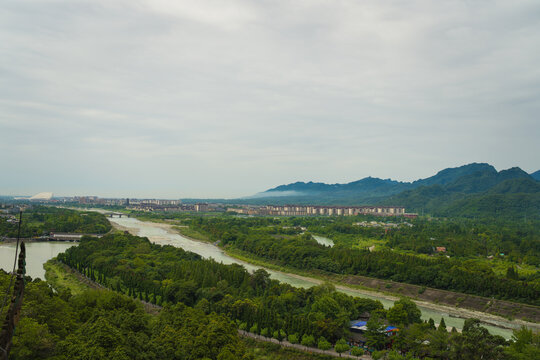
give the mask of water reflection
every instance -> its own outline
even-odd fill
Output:
[[[73,242],[25,242],[26,250],[26,274],[34,278],[38,278],[45,279],[45,271],[43,268],[43,264],[67,249],[78,244]],[[12,272],[15,253],[15,243],[7,243],[5,244],[0,244],[0,267],[6,271]]]

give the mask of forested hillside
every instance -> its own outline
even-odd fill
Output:
[[[29,359],[81,360],[90,359],[100,360],[163,359],[241,359],[245,352],[245,347],[238,337],[236,327],[230,320],[223,316],[215,314],[206,314],[201,310],[188,307],[182,304],[177,304],[167,307],[157,316],[151,316],[145,313],[141,304],[133,299],[115,292],[90,290],[74,297],[68,291],[54,292],[48,283],[40,280],[27,282],[23,299],[21,318],[17,326],[9,359]],[[3,290],[9,282],[9,275],[0,270],[0,285]]]
[[[437,185],[425,186],[390,197],[381,203],[386,204],[405,206],[408,211],[415,211],[421,213],[429,213],[440,216],[459,217],[493,217],[513,219],[527,217],[540,218],[540,184],[525,173],[517,169],[506,170],[496,174],[485,172],[480,172],[462,177],[455,181],[446,185]]]
[[[503,217],[514,219],[526,216],[540,218],[540,186],[535,177],[538,172],[530,175],[516,167],[497,172],[493,166],[483,163],[473,163],[459,167],[444,169],[433,176],[411,182],[400,182],[389,179],[383,179],[368,177],[361,180],[345,184],[330,184],[307,182],[297,182],[292,184],[279,186],[245,199],[239,199],[240,202],[256,204],[298,204],[359,206],[364,205],[380,205],[403,206],[410,212],[426,213],[438,216],[467,217]]]

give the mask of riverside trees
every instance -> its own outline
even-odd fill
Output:
[[[74,297],[67,292],[54,293],[45,282],[35,281],[28,285],[21,322],[14,340],[14,359],[54,358],[59,359],[107,358],[130,359],[241,359],[245,357],[244,347],[237,337],[236,327],[279,337],[287,337],[293,343],[327,346],[325,340],[336,345],[336,351],[345,351],[349,346],[340,339],[347,336],[348,321],[365,312],[373,314],[367,328],[374,333],[367,343],[377,349],[392,347],[395,351],[387,354],[389,358],[399,359],[400,353],[436,359],[462,359],[461,354],[466,351],[468,358],[499,359],[507,353],[519,360],[527,354],[536,354],[538,349],[537,335],[519,334],[510,344],[500,337],[491,335],[474,320],[468,321],[462,333],[449,333],[420,321],[415,304],[403,299],[386,312],[378,301],[353,298],[337,292],[328,284],[307,289],[297,289],[270,279],[264,270],[250,275],[242,266],[218,264],[178,248],[151,244],[147,239],[124,234],[113,234],[99,239],[87,237],[76,247],[59,256],[61,261],[88,274],[112,289],[139,299],[147,298],[165,306],[157,318],[144,313],[139,303],[124,295],[103,291],[90,291]],[[398,334],[390,338],[384,333],[384,318],[388,319],[388,313],[399,313],[404,324]],[[0,285],[7,285],[8,275],[0,273]]]
[[[489,297],[540,305],[540,281],[537,274],[522,277],[512,272],[512,276],[495,273],[488,265],[457,257],[448,258],[443,256],[428,257],[399,251],[394,251],[387,247],[377,251],[352,247],[350,236],[369,236],[387,239],[388,243],[403,249],[416,249],[415,242],[432,249],[435,239],[430,234],[443,238],[442,243],[450,242],[449,248],[455,247],[455,253],[462,252],[470,256],[482,253],[485,262],[486,249],[492,251],[504,248],[533,263],[540,250],[540,232],[532,224],[522,227],[511,226],[507,223],[501,224],[474,224],[467,220],[431,223],[420,220],[412,228],[408,226],[386,232],[381,228],[366,228],[351,225],[349,218],[287,218],[283,219],[263,218],[197,217],[190,220],[190,225],[199,232],[206,234],[213,240],[221,240],[222,244],[279,264],[307,270],[315,269],[332,273],[361,275]],[[308,232],[302,233],[305,229],[316,231],[336,239],[336,245],[330,248],[316,242]]]
[[[349,320],[358,318],[360,314],[383,308],[379,301],[354,298],[338,292],[329,284],[302,290],[270,279],[268,273],[261,269],[251,274],[240,265],[226,265],[210,260],[204,260],[198,255],[174,247],[151,244],[148,239],[124,234],[113,234],[99,239],[87,237],[82,239],[78,247],[73,247],[58,256],[59,260],[80,271],[90,275],[110,288],[137,298],[147,298],[152,302],[160,305],[182,303],[203,310],[207,313],[215,312],[226,315],[242,324],[242,328],[271,335],[276,331],[298,335],[299,340],[305,336],[322,337],[333,343],[348,332]]]

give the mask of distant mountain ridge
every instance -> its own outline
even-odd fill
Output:
[[[339,205],[367,205],[372,204],[405,206],[408,211],[427,211],[434,214],[452,216],[458,214],[466,216],[479,216],[484,215],[495,216],[502,214],[519,217],[524,211],[540,218],[540,184],[533,175],[540,176],[540,170],[530,175],[518,167],[515,167],[497,172],[493,166],[486,163],[473,163],[458,167],[443,169],[433,176],[411,182],[401,182],[389,179],[367,177],[360,180],[344,184],[331,184],[308,182],[298,182],[286,185],[281,185],[258,194],[247,202],[257,203]]]
[[[424,179],[420,179],[413,182],[400,182],[395,180],[370,177],[344,184],[331,184],[308,182],[298,182],[286,185],[281,185],[265,191],[261,194],[271,195],[275,192],[293,191],[299,193],[305,193],[316,192],[320,193],[329,192],[356,191],[354,192],[367,192],[375,190],[382,191],[391,191],[393,190],[400,191],[417,187],[437,184],[444,185],[452,182],[463,176],[477,172],[490,172],[496,174],[497,172],[493,166],[485,163],[474,163],[454,168],[448,168],[440,171],[435,175]]]

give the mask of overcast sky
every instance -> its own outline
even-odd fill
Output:
[[[58,195],[83,195],[174,198],[187,197],[234,197],[248,195],[282,184],[298,181],[349,182],[368,176],[408,181],[429,176],[444,168],[475,162],[489,162],[499,170],[517,166],[529,172],[540,169],[540,1],[380,1],[208,0],[44,1],[2,0],[0,10],[0,194],[30,194],[48,190]]]

